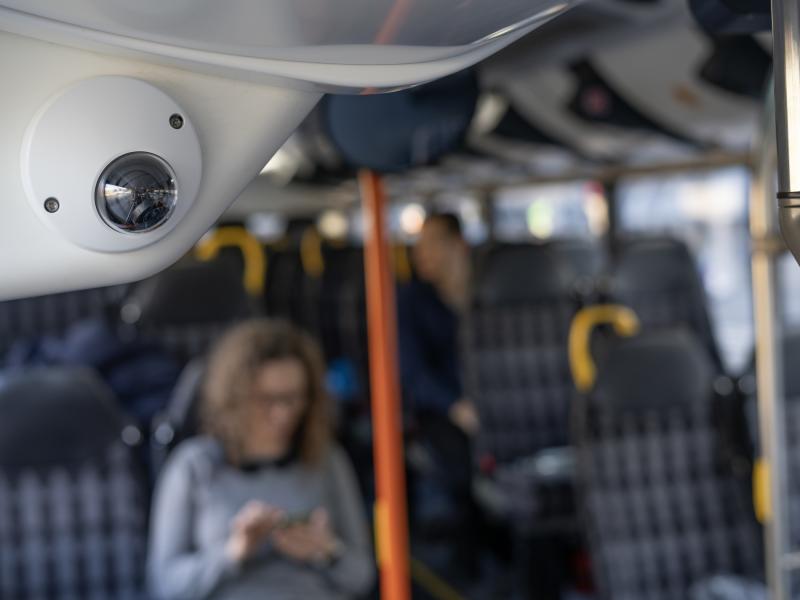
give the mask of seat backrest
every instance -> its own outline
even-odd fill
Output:
[[[568,415],[573,387],[568,362],[567,345],[569,326],[582,301],[580,293],[595,268],[590,248],[580,253],[576,243],[553,243],[544,245],[513,245],[490,248],[478,262],[472,307],[464,323],[462,349],[466,395],[476,403],[482,424],[478,440],[478,453],[491,456],[501,463],[532,454],[546,447],[566,445],[568,441]]]
[[[201,426],[200,403],[206,364],[205,358],[195,358],[184,367],[173,390],[166,407],[154,420],[152,434],[150,438],[151,461],[154,472],[158,472],[164,464],[169,453],[181,442],[188,438],[199,434]]]
[[[692,331],[707,348],[715,365],[721,367],[722,363],[710,319],[704,287],[696,264],[686,244],[676,239],[665,237],[634,237],[621,241],[617,246],[610,284],[610,293],[613,300],[629,307],[635,311],[645,332],[682,326]]]
[[[264,300],[265,311],[269,316],[283,318],[313,333],[319,333],[319,310],[318,305],[320,285],[320,279],[308,275],[304,270],[301,252],[298,247],[291,246],[287,248],[273,250],[268,253],[267,270],[265,281]]]
[[[121,307],[121,315],[124,322],[135,327],[138,333],[147,339],[156,339],[181,359],[186,360],[204,353],[215,339],[234,322],[253,315],[253,306],[243,284],[241,270],[223,256],[208,262],[184,261],[136,285]]]
[[[328,361],[347,360],[352,366],[358,379],[359,393],[366,399],[369,376],[367,342],[366,297],[364,271],[364,258],[363,249],[358,247],[327,248],[325,252],[325,265],[320,296],[320,320],[321,324],[320,339]]]
[[[0,359],[15,341],[40,337],[46,335],[59,335],[75,322],[88,318],[109,316],[117,310],[129,287],[125,285],[85,290],[0,302]]]
[[[91,370],[58,368],[16,372],[0,377],[0,598],[91,599],[142,599],[147,505],[147,495],[143,475],[134,450],[123,442],[127,426],[111,393]]]
[[[759,575],[762,566],[761,539],[751,507],[748,481],[734,475],[719,424],[726,421],[719,416],[730,407],[731,397],[714,393],[716,371],[703,345],[685,330],[647,334],[615,343],[608,349],[594,389],[576,403],[575,434],[578,492],[598,586],[604,598],[618,600],[649,598],[660,600],[684,600],[692,584],[715,574]]]

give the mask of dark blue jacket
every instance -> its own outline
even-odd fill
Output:
[[[440,298],[434,287],[428,284],[415,281],[398,289],[398,317],[401,383],[406,410],[413,413],[428,412],[446,414],[452,404],[461,398],[462,390],[458,352],[458,317]]]

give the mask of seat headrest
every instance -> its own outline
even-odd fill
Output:
[[[678,239],[660,238],[635,238],[620,242],[612,280],[612,293],[622,295],[634,292],[657,292],[684,289],[692,289],[703,290],[695,262],[687,246]]]
[[[201,400],[202,390],[206,369],[206,361],[202,358],[195,358],[184,367],[171,395],[167,409],[169,421],[177,433],[184,437],[197,434],[200,426],[199,417],[199,405]]]
[[[119,439],[126,424],[113,393],[92,370],[84,368],[60,368],[49,367],[7,372],[0,375],[0,469],[15,469],[74,465],[103,455],[112,443]]]
[[[498,245],[488,249],[478,265],[475,287],[475,300],[480,304],[505,304],[543,301],[568,297],[585,288],[587,284],[602,269],[602,252],[588,244],[564,241],[539,245],[525,244]]]
[[[608,350],[605,359],[598,369],[599,376],[592,395],[593,402],[604,410],[623,411],[633,411],[665,409],[677,405],[689,405],[708,402],[712,393],[715,374],[707,351],[693,335],[683,330],[674,330],[665,332],[644,334],[640,336],[618,340]]]
[[[122,311],[123,320],[129,323],[149,327],[168,325],[191,325],[227,322],[252,315],[252,307],[243,283],[242,274],[231,262],[221,257],[208,262],[191,262],[181,263],[137,284],[130,295],[123,304]]]

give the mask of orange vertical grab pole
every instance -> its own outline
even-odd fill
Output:
[[[365,266],[372,406],[374,464],[376,480],[376,532],[377,550],[381,579],[381,600],[410,600],[408,523],[402,437],[402,417],[398,368],[396,310],[394,287],[390,264],[390,249],[386,234],[385,219],[385,195],[380,177],[371,171],[361,171],[359,179],[367,235],[365,245]]]

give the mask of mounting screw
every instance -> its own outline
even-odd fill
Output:
[[[44,205],[45,210],[49,213],[54,213],[58,211],[60,207],[60,203],[55,197],[50,197],[45,200]]]
[[[176,113],[170,116],[169,121],[170,124],[173,129],[181,129],[184,123],[184,119],[181,115]]]

